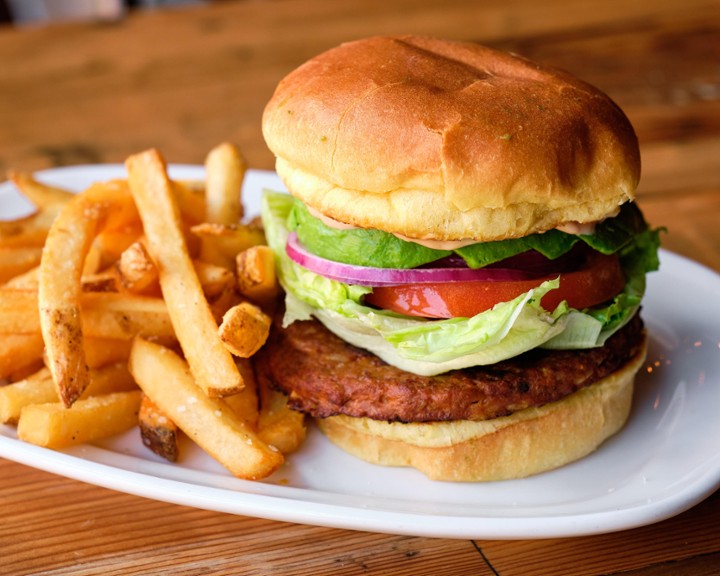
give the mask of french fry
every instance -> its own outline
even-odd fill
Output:
[[[208,263],[201,260],[193,260],[193,265],[205,295],[208,300],[212,300],[229,291],[234,291],[235,283],[235,276],[227,268]]]
[[[161,298],[109,292],[103,293],[86,292],[79,297],[82,310],[81,320],[85,336],[97,338],[112,338],[122,340],[128,340],[138,335],[149,337],[174,338],[175,334],[165,303]],[[26,290],[8,290],[0,289],[0,334],[36,334],[40,332],[40,321],[37,305],[38,299],[37,292]]]
[[[122,362],[127,363],[132,345],[132,340],[128,339],[117,339],[93,337],[86,334],[84,341],[86,360],[90,369],[103,367],[107,365]]]
[[[12,170],[8,172],[8,179],[17,187],[21,194],[33,203],[36,207],[43,207],[63,205],[76,195],[72,192],[61,188],[43,183],[37,180],[31,173]]]
[[[206,210],[204,195],[199,191],[183,182],[171,181],[171,186],[172,192],[183,220],[192,225],[203,221],[204,215]]]
[[[208,396],[218,397],[240,391],[243,386],[242,379],[229,352],[220,341],[217,324],[204,294],[186,247],[178,209],[173,196],[164,161],[157,151],[151,150],[131,157],[127,160],[129,183],[143,222],[148,249],[158,269],[161,288],[175,332],[197,383]]]
[[[305,418],[302,413],[289,408],[287,403],[288,399],[286,395],[270,388],[262,378],[258,386],[260,397],[260,410],[257,424],[259,437],[268,444],[276,447],[282,453],[286,455],[296,451],[303,442],[306,436]]]
[[[43,252],[39,276],[38,303],[40,314],[40,324],[46,349],[47,360],[62,403],[69,407],[80,396],[88,383],[88,371],[82,344],[83,336],[80,311],[81,281],[84,262],[97,231],[106,226],[111,229],[121,228],[129,222],[137,219],[137,213],[131,197],[123,184],[117,182],[112,184],[95,185],[66,203],[51,227]]]
[[[237,283],[239,292],[251,300],[261,305],[268,305],[278,297],[279,287],[276,272],[274,253],[267,245],[257,245],[239,253],[236,258],[237,272]]]
[[[112,269],[90,274],[84,274],[81,279],[82,288],[83,292],[117,292],[119,280],[116,272]]]
[[[138,419],[142,443],[155,453],[171,462],[176,462],[178,458],[179,447],[178,442],[179,430],[177,426],[147,395],[143,394]]]
[[[229,309],[241,302],[242,300],[238,293],[233,288],[222,292],[209,301],[211,311],[218,325],[222,322],[222,319]]]
[[[269,334],[271,323],[271,318],[259,308],[248,302],[243,302],[229,309],[224,316],[218,332],[223,343],[232,354],[242,358],[248,358],[257,352],[267,339]]]
[[[140,239],[142,235],[142,228],[139,223],[136,225],[132,225],[120,230],[109,230],[101,231],[96,237],[93,243],[93,248],[98,252],[98,268],[110,266],[118,260],[123,252]]]
[[[57,403],[59,399],[49,370],[45,367],[26,378],[0,388],[0,422],[7,424],[17,424],[22,409],[32,404]],[[81,396],[81,398],[137,389],[136,385],[130,374],[126,363],[117,363],[103,368],[90,371],[90,383]]]
[[[130,359],[130,370],[139,386],[184,433],[237,477],[249,479],[258,479],[266,477],[278,468],[285,460],[280,452],[270,447],[260,440],[249,425],[236,416],[223,400],[208,397],[196,384],[186,363],[169,349],[138,338],[134,343]]]
[[[165,302],[161,298],[121,293],[96,293],[88,292],[81,294],[79,301],[79,319],[84,335],[89,337],[128,340],[138,335],[168,338],[174,338],[175,333],[170,320]],[[38,309],[38,293],[34,291],[0,289],[0,334],[36,334],[41,331],[40,316]],[[83,345],[81,340],[77,345]]]
[[[139,390],[129,392],[118,392],[77,400],[70,408],[59,402],[28,405],[22,409],[18,423],[17,434],[19,439],[37,445],[52,448],[57,448],[86,443],[109,437],[126,431],[137,425],[141,393]]]
[[[61,205],[51,207],[42,209],[31,214],[14,220],[4,220],[0,221],[0,247],[8,248],[19,247],[39,247],[43,246],[50,228],[61,207]]]
[[[159,290],[158,271],[144,244],[139,241],[134,243],[124,250],[116,264],[120,286],[125,290],[135,293],[155,292]]]
[[[38,281],[39,271],[39,265],[21,274],[15,276],[3,284],[0,289],[27,290],[37,291],[39,280]]]
[[[241,199],[241,191],[244,178],[247,168],[247,163],[236,147],[228,143],[223,143],[211,150],[207,156],[205,164],[206,174],[206,181],[205,192],[206,206],[205,221],[212,223],[231,225],[239,223],[243,214]]]
[[[211,263],[223,266],[231,270],[235,269],[235,259],[237,254],[251,247],[265,242],[265,237],[262,229],[252,226],[243,224],[229,225],[206,223],[202,223],[191,227],[190,231],[201,240],[203,248],[202,259]]]
[[[240,392],[233,395],[224,397],[223,400],[238,417],[249,424],[254,430],[257,425],[259,408],[259,401],[256,383],[251,363],[248,359],[238,358],[236,362],[245,382],[245,388]]]
[[[0,349],[0,380],[5,380],[12,381],[16,380],[30,370],[42,364],[44,345],[39,331],[34,334],[10,334],[2,335],[1,339],[2,345]]]
[[[256,382],[251,357],[269,337],[271,309],[279,292],[272,251],[265,245],[265,234],[257,219],[244,225],[241,190],[247,166],[237,148],[222,143],[207,154],[205,180],[194,182],[171,180],[161,155],[153,149],[127,158],[128,179],[95,183],[79,194],[39,182],[32,174],[11,171],[9,178],[37,210],[30,215],[0,223],[0,423],[16,425],[18,439],[53,449],[95,441],[138,426],[143,443],[169,461],[177,461],[181,431],[239,478],[265,479],[284,463],[284,455],[296,450],[306,433],[303,416],[288,409],[286,396]]]
[[[16,276],[24,273],[36,267],[40,263],[42,254],[42,248],[38,247],[0,247],[0,283],[4,283]]]

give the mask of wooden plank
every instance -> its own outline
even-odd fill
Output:
[[[205,511],[131,496],[79,483],[0,459],[0,507],[3,517],[0,527],[0,548],[3,552],[1,573],[87,576],[99,574],[132,576],[151,573],[170,573],[174,575],[281,574],[328,574],[389,573],[409,576],[421,573],[439,575],[474,574],[488,576],[492,573],[470,541],[404,537],[297,525]],[[42,542],[42,554],[38,554],[38,542]]]
[[[702,507],[697,507],[682,515],[660,523],[633,530],[591,537],[510,542],[478,542],[479,546],[495,571],[500,575],[547,576],[589,576],[623,572],[646,567],[651,570],[658,566],[672,561],[677,572],[670,571],[666,573],[681,574],[680,568],[686,561],[694,565],[707,567],[718,561],[715,557],[720,545],[720,492],[716,492]]]

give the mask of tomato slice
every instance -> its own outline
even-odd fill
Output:
[[[503,281],[471,281],[418,284],[376,287],[371,294],[365,295],[365,302],[376,307],[407,315],[434,318],[469,317],[489,309],[499,303],[511,300],[546,281],[560,276],[560,288],[548,292],[541,301],[543,308],[552,311],[565,299],[572,308],[581,310],[607,301],[619,293],[624,288],[625,280],[617,255],[602,255],[594,251],[588,253],[583,263],[574,270],[527,280]]]

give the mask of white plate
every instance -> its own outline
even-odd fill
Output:
[[[376,467],[357,460],[334,447],[313,428],[306,443],[281,471],[262,483],[238,480],[194,446],[186,444],[180,463],[170,465],[145,449],[136,430],[98,445],[86,445],[59,452],[19,443],[12,427],[0,426],[0,456],[57,474],[144,497],[216,511],[332,527],[431,537],[509,539],[559,537],[609,532],[657,522],[681,512],[701,501],[720,486],[720,345],[720,275],[679,256],[663,251],[661,272],[651,274],[643,314],[650,332],[649,360],[638,379],[634,407],[627,426],[589,457],[560,469],[524,480],[479,484],[457,484],[429,481],[413,470]],[[78,189],[95,180],[124,175],[122,166],[93,166],[51,170],[41,176],[51,182]],[[265,172],[249,172],[244,198],[249,213],[257,212],[262,187],[281,188],[275,174]],[[0,185],[0,215],[4,218],[29,210],[8,184]],[[175,177],[201,178],[200,167],[172,167]]]

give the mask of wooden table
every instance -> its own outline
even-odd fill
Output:
[[[669,226],[664,246],[720,271],[720,4],[715,0],[611,0],[597,2],[515,0],[461,1],[379,0],[332,2],[321,0],[281,0],[258,2],[224,2],[208,6],[131,14],[120,22],[0,30],[0,168],[36,169],[81,163],[122,162],[129,153],[157,146],[171,162],[200,163],[211,146],[228,139],[240,145],[253,167],[272,169],[273,159],[261,141],[260,114],[277,81],[306,58],[341,41],[379,33],[421,33],[484,42],[563,67],[604,89],[624,108],[636,127],[643,150],[643,177],[638,197],[650,222]],[[0,574],[364,574],[582,575],[587,574],[720,574],[720,492],[679,516],[654,525],[607,535],[531,541],[465,541],[396,536],[289,524],[211,512],[139,498],[80,483],[0,459]]]

